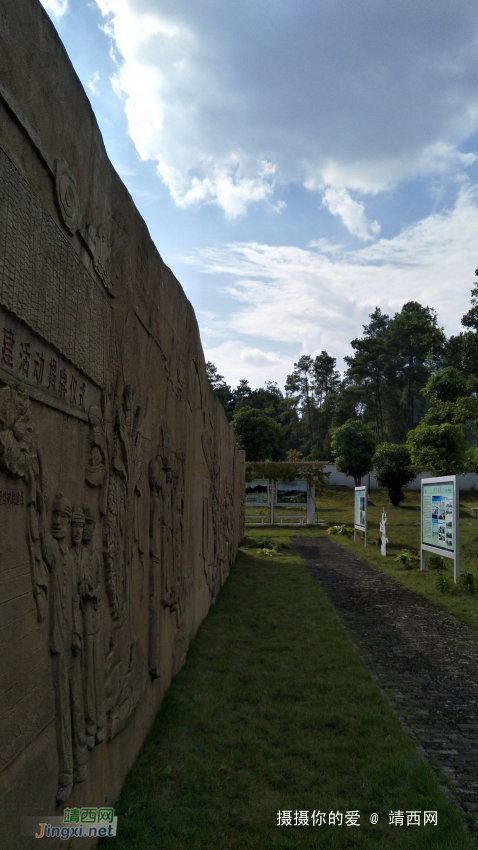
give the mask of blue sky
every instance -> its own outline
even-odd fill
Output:
[[[298,356],[328,350],[339,366],[376,305],[391,314],[412,298],[435,308],[447,334],[460,332],[460,318],[468,308],[478,255],[478,5],[469,0],[221,0],[43,0],[92,103],[111,160],[129,190],[165,262],[172,268],[197,312],[205,354],[233,386],[246,377],[254,387],[275,379],[282,387]]]

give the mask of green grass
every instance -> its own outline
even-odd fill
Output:
[[[171,686],[149,736],[127,778],[114,812],[119,815],[118,834],[112,845],[123,850],[277,850],[284,848],[335,848],[464,850],[473,846],[460,816],[442,793],[430,768],[424,763],[337,620],[336,613],[297,555],[288,547],[288,538],[272,529],[283,545],[281,557],[262,557],[249,545],[262,534],[259,529],[249,532],[228,581],[192,643],[185,666]],[[361,826],[277,827],[277,811],[361,811]],[[426,810],[438,811],[438,827],[389,826],[389,811]],[[377,826],[369,824],[373,811],[381,817]],[[111,847],[111,839],[103,839],[99,847]]]
[[[395,561],[396,556],[405,549],[418,551],[420,544],[420,492],[406,492],[405,501],[398,509],[388,504],[388,495],[382,491],[371,491],[370,496],[373,506],[368,506],[368,547],[364,548],[363,537],[359,535],[357,542],[343,536],[332,536],[332,540],[392,576],[402,584],[431,600],[473,627],[478,629],[478,594],[458,590],[452,594],[439,592],[435,587],[436,570],[420,571],[418,562],[411,571]],[[478,505],[478,493],[466,491],[460,493],[460,571],[476,574],[478,570],[478,518],[471,515],[470,506]],[[320,493],[317,499],[317,516],[330,525],[339,524],[353,525],[353,490],[330,487]],[[380,535],[379,527],[383,506],[387,513],[387,558],[381,555],[379,546],[371,545]],[[309,528],[303,531],[298,531],[297,535],[324,536],[326,530]],[[453,578],[453,561],[445,558],[446,570],[445,574]]]

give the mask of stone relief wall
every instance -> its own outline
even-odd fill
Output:
[[[112,805],[170,683],[183,664],[190,641],[229,574],[243,530],[244,460],[222,409],[209,387],[195,315],[178,282],[162,261],[130,197],[109,162],[91,108],[52,25],[37,0],[2,0],[0,17],[0,683],[0,841],[2,848],[28,848],[36,840],[20,835],[20,817],[58,815],[65,807]]]

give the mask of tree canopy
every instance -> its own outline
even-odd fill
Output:
[[[253,389],[245,378],[233,389],[212,363],[206,363],[209,381],[243,445],[248,441],[248,454],[271,460],[280,456],[311,461],[330,461],[333,455],[332,438],[339,428],[353,421],[372,430],[377,445],[408,446],[414,465],[438,469],[464,468],[474,462],[478,433],[478,284],[476,280],[471,292],[471,309],[462,317],[463,332],[447,339],[433,309],[412,300],[390,316],[378,306],[372,311],[361,335],[351,340],[351,352],[344,358],[345,368],[341,375],[334,357],[324,349],[317,354],[302,354],[294,364],[282,390],[274,381],[266,381],[264,386]],[[259,411],[265,419],[255,414],[240,411]]]
[[[376,441],[372,429],[365,423],[359,420],[349,419],[346,423],[334,430],[331,444],[337,470],[354,478],[356,486],[360,486],[362,477],[368,473],[373,467],[373,458],[375,453]]]

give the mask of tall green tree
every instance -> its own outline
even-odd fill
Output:
[[[391,505],[398,506],[404,499],[403,487],[414,479],[416,474],[407,445],[383,443],[377,447],[373,461],[375,476],[379,487],[387,489]]]
[[[364,408],[363,414],[366,421],[373,426],[377,440],[381,442],[385,439],[387,412],[386,408],[387,396],[391,396],[390,390],[393,385],[393,370],[391,365],[393,360],[388,331],[390,323],[390,318],[377,307],[370,316],[369,324],[363,326],[364,333],[363,337],[352,340],[351,345],[355,352],[353,356],[344,358],[348,366],[347,373],[348,382],[354,384],[360,388],[361,401]],[[394,405],[396,418],[397,400]]]
[[[356,486],[360,486],[361,478],[373,469],[373,462],[376,446],[375,436],[373,430],[361,420],[350,419],[343,425],[333,430],[331,446],[335,461],[336,470],[354,478]]]
[[[314,423],[314,412],[315,408],[314,395],[314,362],[311,356],[307,355],[302,355],[294,365],[294,371],[287,378],[285,387],[286,395],[293,399],[297,409],[301,412],[302,419],[307,426],[309,438],[309,452],[315,444]]]
[[[449,423],[431,424],[423,420],[415,429],[410,430],[407,436],[407,443],[412,461],[417,470],[428,470],[435,475],[449,475],[461,473],[465,470],[467,455],[467,443],[462,425]]]
[[[405,407],[407,432],[415,426],[424,412],[424,405],[421,395],[421,390],[429,379],[433,366],[433,359],[444,351],[446,340],[443,330],[439,326],[435,310],[412,301],[405,304],[400,313],[396,313],[389,326],[389,335],[390,349],[394,354],[396,365],[396,380],[402,389],[403,401]]]
[[[286,445],[282,426],[260,410],[244,406],[243,405],[234,416],[232,421],[237,442],[240,448],[245,450],[247,461],[263,461],[270,460],[274,461],[286,459]]]
[[[223,406],[226,412],[227,418],[231,421],[233,415],[235,403],[234,396],[230,386],[226,382],[224,376],[219,374],[216,366],[209,360],[206,364],[206,371],[209,382],[215,394]]]

